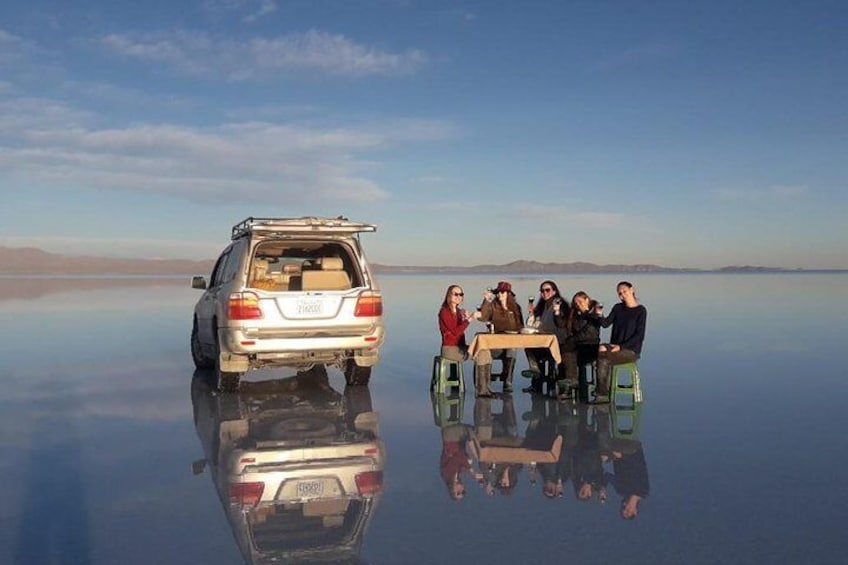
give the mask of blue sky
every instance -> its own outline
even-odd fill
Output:
[[[848,103],[848,2],[496,1],[337,0],[31,1],[6,4],[0,14],[0,245],[37,247],[61,253],[138,257],[213,258],[227,242],[230,226],[247,216],[344,215],[380,226],[364,240],[371,260],[382,263],[471,265],[519,259],[703,267],[744,264],[813,268],[848,268]]]

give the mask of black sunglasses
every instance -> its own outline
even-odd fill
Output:
[[[455,296],[464,296],[464,293],[460,292],[460,293],[453,292],[455,293],[452,293],[454,297]]]

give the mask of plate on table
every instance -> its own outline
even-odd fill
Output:
[[[524,334],[537,334],[539,330],[535,328],[527,327],[521,329],[519,333]]]
[[[518,331],[510,330],[506,330],[502,333],[508,334],[515,335],[519,333]]]

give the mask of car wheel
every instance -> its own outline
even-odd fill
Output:
[[[210,369],[214,367],[214,360],[210,359],[203,354],[202,346],[199,341],[197,323],[195,319],[193,326],[191,336],[190,347],[193,361],[197,369]]]
[[[344,372],[346,384],[350,386],[363,386],[368,385],[371,377],[372,367],[362,367],[357,365],[353,359],[348,359]]]

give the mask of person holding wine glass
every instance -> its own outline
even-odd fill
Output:
[[[527,321],[527,326],[534,327],[540,331],[546,333],[556,334],[559,342],[563,341],[566,335],[565,329],[557,324],[556,319],[565,315],[566,311],[557,284],[550,280],[545,280],[540,284],[539,297],[534,303],[532,296],[528,304],[530,314]],[[521,374],[531,379],[531,385],[525,388],[524,392],[542,392],[542,386],[545,377],[542,372],[541,363],[545,361],[553,362],[549,349],[545,348],[530,348],[526,352],[529,368]]]
[[[603,318],[602,311],[603,305],[594,300],[584,291],[579,291],[573,295],[570,309],[567,315],[556,319],[557,325],[563,327],[566,332],[566,337],[560,345],[562,355],[565,380],[564,385],[567,391],[558,391],[561,401],[568,398],[568,388],[577,388],[579,384],[579,367],[587,363],[594,362],[597,358],[600,339],[600,328]]]
[[[523,315],[512,290],[512,285],[506,281],[500,281],[495,288],[484,293],[484,299],[480,306],[478,320],[493,324],[494,333],[517,332],[523,327]],[[494,359],[501,359],[503,363],[501,378],[503,382],[503,393],[512,393],[513,374],[516,360],[516,349],[510,349],[481,350],[477,355],[476,360],[475,376],[477,384],[477,396],[484,397],[493,395],[489,385],[491,378],[491,366]]]
[[[470,322],[475,316],[474,312],[469,312],[459,307],[464,299],[464,290],[458,285],[451,285],[447,288],[444,300],[438,314],[438,321],[442,339],[440,355],[444,358],[454,361],[462,362],[468,358],[468,349],[464,333]]]

